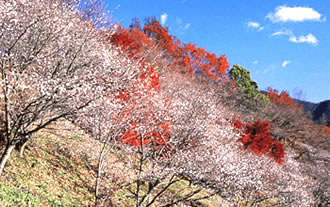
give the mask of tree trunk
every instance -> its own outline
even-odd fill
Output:
[[[17,143],[16,143],[15,147],[18,152],[19,150],[19,157],[22,158],[23,158],[25,148],[27,144],[27,143],[31,137],[31,135],[26,135],[24,136],[22,135],[18,138],[21,140]]]
[[[99,206],[98,205],[99,189],[99,188],[101,173],[100,164],[98,164],[97,175],[96,174],[95,186],[95,190],[94,194],[95,200],[95,205],[94,203],[95,207]]]
[[[18,148],[19,152],[19,157],[22,158],[23,158],[25,148],[28,142],[27,141],[29,140],[24,141],[22,144],[21,142]]]
[[[94,194],[95,198],[95,207],[99,206],[98,205],[99,193],[99,187],[101,179],[101,174],[103,169],[105,154],[106,156],[107,151],[105,151],[106,143],[103,143],[103,144],[99,153],[97,168],[95,184],[95,190]]]
[[[12,152],[15,147],[15,145],[7,145],[5,150],[2,155],[0,162],[0,175],[2,174],[6,163]]]

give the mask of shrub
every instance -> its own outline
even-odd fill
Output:
[[[267,121],[261,122],[263,121],[258,120],[254,123],[249,124],[245,124],[238,120],[233,120],[234,127],[242,130],[241,138],[236,141],[243,143],[244,149],[250,148],[253,152],[259,154],[267,154],[275,159],[277,163],[281,164],[285,161],[283,159],[284,157],[284,145],[273,139],[270,132],[270,125]]]

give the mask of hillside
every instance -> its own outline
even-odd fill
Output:
[[[295,100],[297,103],[302,105],[305,112],[310,112],[312,116],[313,121],[314,121],[317,123],[322,123],[328,125],[326,126],[330,126],[330,102],[329,100],[323,101],[319,103],[313,103],[305,101],[299,100]]]
[[[127,29],[119,24],[112,25],[110,14],[104,12],[99,0],[67,1],[11,0],[0,4],[0,58],[0,206],[87,206],[168,207],[257,206],[324,207],[330,205],[330,127],[314,123],[288,93],[271,88],[265,93],[259,90],[257,82],[251,79],[250,71],[237,63],[230,68],[229,59],[225,54],[218,55],[192,43],[184,43],[169,33],[169,29],[154,17],[146,18],[143,25],[135,18]],[[328,104],[323,102],[314,108],[317,115],[327,114]]]
[[[303,110],[306,112],[313,112],[318,105],[318,103],[314,103],[302,100],[297,99],[293,99],[298,103],[296,104],[301,104],[303,106]]]
[[[315,108],[312,113],[313,115],[313,120],[315,121],[322,122],[320,123],[325,122],[329,127],[330,125],[330,101],[328,100],[329,101],[324,101],[319,103]]]
[[[309,113],[311,117],[311,119],[317,123],[324,123],[324,121],[327,126],[330,126],[330,121],[329,123],[330,117],[329,110],[329,100],[326,100],[319,103],[314,103],[307,101],[297,99],[293,99],[297,104],[302,105],[303,109],[306,113]],[[263,90],[260,92],[266,95],[267,95],[267,91],[263,91]]]
[[[98,155],[94,149],[100,148],[102,144],[91,138],[78,128],[66,121],[63,120],[36,134],[34,139],[28,144],[23,159],[16,152],[6,168],[5,175],[1,176],[0,193],[0,201],[1,207],[34,206],[38,206],[42,207],[47,206],[57,207],[66,206],[76,207],[81,206],[94,206],[95,198],[95,179],[96,181]],[[125,195],[130,194],[127,188],[118,188],[113,181],[119,182],[126,179],[118,168],[121,162],[116,159],[117,154],[112,151],[107,154],[107,167],[104,173],[112,176],[103,176],[100,188],[100,202],[97,206],[115,206],[122,207],[135,206],[134,200]],[[185,193],[197,189],[196,187],[187,188],[188,184],[183,180],[171,188],[166,196],[182,196],[182,190],[184,189]],[[219,197],[214,197],[206,200],[196,201],[194,205],[208,207],[215,206],[221,203],[227,203]],[[207,188],[201,193],[207,196]],[[117,167],[114,167],[114,161]]]
[[[92,139],[77,127],[63,120],[56,124],[48,127],[35,135],[34,139],[29,142],[23,158],[19,157],[18,151],[15,153],[6,168],[5,173],[1,178],[0,191],[0,202],[2,207],[31,206],[39,207],[50,206],[54,207],[69,206],[75,207],[82,206],[94,206],[95,198],[95,183],[97,172],[98,153],[93,149],[99,149],[102,144]],[[124,207],[135,206],[135,201],[130,195],[128,188],[119,188],[114,182],[121,182],[127,179],[118,167],[121,161],[115,158],[119,155],[114,151],[110,151],[107,155],[107,162],[104,174],[110,176],[102,176],[101,184],[99,193],[100,197],[99,206],[113,206]],[[219,196],[207,197],[210,190],[206,188],[202,188],[201,194],[196,196],[205,197],[204,199],[187,202],[181,205],[173,205],[178,207],[189,206],[211,207],[216,206],[233,206]],[[324,163],[326,168],[330,170],[329,161],[330,159],[329,152],[317,150],[317,149],[308,145],[302,145],[303,155],[308,162],[328,160],[328,164]],[[190,184],[183,179],[171,187],[168,192],[162,195],[171,198],[179,198],[199,188]],[[316,175],[320,172],[314,168],[314,164],[309,163],[305,169]],[[273,201],[262,201],[259,206],[272,206],[276,203],[276,199]],[[236,206],[247,206],[248,204],[243,201],[236,203]],[[327,187],[327,181],[320,186],[320,190]],[[154,206],[159,206],[156,202]]]

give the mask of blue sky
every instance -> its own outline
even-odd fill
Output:
[[[113,12],[113,21],[119,23],[126,28],[134,17],[140,18],[141,22],[148,16],[154,16],[168,28],[171,35],[177,36],[183,42],[191,42],[217,55],[226,54],[231,66],[238,63],[250,71],[253,80],[257,81],[260,89],[265,89],[270,86],[279,90],[286,90],[293,95],[293,89],[303,90],[302,99],[316,103],[330,98],[330,0],[266,0],[165,0],[105,0],[106,7]]]

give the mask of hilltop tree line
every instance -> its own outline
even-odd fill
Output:
[[[0,8],[1,134],[3,149],[0,162],[0,174],[4,173],[5,166],[15,148],[19,150],[22,157],[26,145],[38,131],[61,119],[70,120],[95,139],[124,153],[132,155],[126,157],[128,167],[136,172],[130,182],[135,188],[129,188],[137,206],[150,206],[162,199],[165,206],[208,198],[200,194],[201,188],[179,198],[163,198],[163,193],[180,179],[184,179],[195,185],[213,190],[209,196],[216,194],[232,203],[238,200],[258,202],[275,197],[280,204],[294,206],[309,206],[313,204],[328,202],[325,191],[317,190],[327,177],[323,168],[316,172],[319,176],[313,178],[306,170],[307,161],[303,159],[305,153],[300,144],[309,139],[314,144],[329,137],[329,128],[313,125],[285,90],[281,93],[269,87],[267,96],[261,93],[255,81],[251,80],[250,73],[239,64],[230,68],[227,56],[214,54],[191,43],[182,43],[154,18],[147,18],[143,26],[138,19],[134,19],[130,27],[126,29],[118,24],[113,25],[96,0],[58,0],[52,1],[30,0],[1,0]],[[95,190],[95,205],[100,205],[99,194]],[[101,156],[104,151],[94,151]],[[100,159],[99,170],[102,164]],[[148,187],[144,190],[146,182]]]

